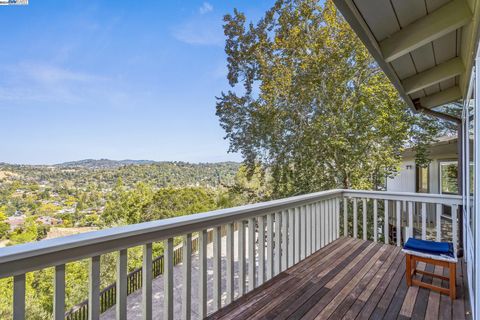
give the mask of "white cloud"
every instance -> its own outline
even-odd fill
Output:
[[[199,13],[202,14],[202,15],[207,13],[213,11],[213,6],[208,2],[204,2],[200,8],[199,9]]]
[[[40,62],[33,62],[29,61],[11,65],[0,66],[0,70],[5,76],[0,79],[0,106],[5,102],[50,102],[70,104],[90,102],[94,101],[103,102],[108,102],[114,94],[125,90],[115,79],[100,75],[82,71],[68,69],[58,65],[48,64]]]
[[[221,23],[215,19],[195,18],[197,19],[192,19],[178,26],[174,29],[172,33],[175,38],[180,41],[188,44],[197,45],[211,45],[222,46],[224,42],[223,32]]]

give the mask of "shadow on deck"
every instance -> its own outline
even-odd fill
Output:
[[[286,270],[261,286],[211,315],[207,319],[381,319],[470,319],[471,314],[467,296],[466,269],[464,261],[460,260],[457,265],[457,299],[453,301],[447,296],[423,288],[413,287],[407,288],[405,277],[405,258],[399,247],[350,238],[340,238],[301,262]],[[418,268],[439,274],[444,274],[443,268],[419,263]],[[423,275],[422,281],[448,287],[448,282]]]

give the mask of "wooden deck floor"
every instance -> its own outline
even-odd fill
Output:
[[[457,299],[452,302],[449,297],[423,288],[413,287],[407,288],[405,278],[405,257],[398,247],[349,238],[341,238],[322,249],[303,261],[281,273],[276,277],[222,309],[211,315],[208,319],[456,319],[469,319],[471,315],[467,298],[466,279],[463,275],[465,271],[463,260],[458,263],[457,272]],[[444,270],[420,263],[419,267],[442,275]],[[434,279],[434,284],[449,286],[441,280]],[[423,276],[423,281],[432,283],[432,277]]]

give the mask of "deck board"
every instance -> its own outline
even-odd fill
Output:
[[[208,319],[382,319],[469,319],[470,314],[464,273],[466,269],[463,259],[457,264],[457,299],[452,303],[449,297],[423,288],[413,287],[407,288],[405,278],[405,256],[398,247],[349,238],[340,238],[242,297],[208,317]],[[441,268],[423,264],[418,266],[428,271],[442,274],[448,271]],[[424,281],[448,286],[446,282],[424,275],[417,275]]]

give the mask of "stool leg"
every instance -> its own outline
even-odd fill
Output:
[[[449,283],[450,289],[450,298],[453,300],[457,299],[456,298],[456,264],[454,263],[449,263],[450,279]]]
[[[407,286],[410,287],[411,285],[411,280],[412,272],[411,268],[412,266],[411,255],[407,254],[406,257],[406,276]]]

